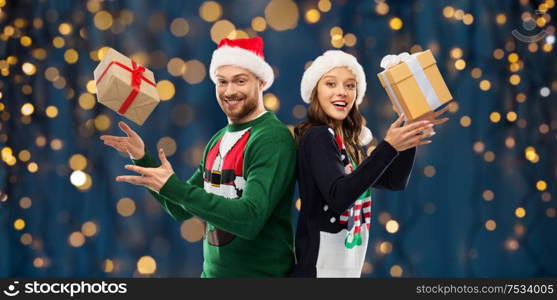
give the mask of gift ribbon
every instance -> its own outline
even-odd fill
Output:
[[[413,55],[385,56],[381,63],[382,67],[386,68],[395,62],[405,62],[408,66],[416,81],[429,106],[434,110],[442,105],[430,82],[417,59],[416,53]],[[396,95],[393,90],[391,85],[386,76],[385,71],[380,73],[380,74],[387,89],[387,91],[395,103],[400,112],[403,112],[402,108]]]
[[[430,107],[434,110],[442,105],[430,82],[415,55],[411,55],[409,59],[405,61],[409,67],[411,72],[413,73],[414,77],[417,82],[419,88],[426,99]]]
[[[130,93],[121,106],[118,111],[121,115],[125,114],[139,93],[140,89],[141,81],[143,80],[154,87],[156,87],[156,85],[148,79],[141,74],[145,72],[145,68],[139,65],[134,61],[132,59],[132,68],[129,67],[117,61],[111,61],[96,82],[97,86],[112,65],[116,65],[130,72],[131,72],[131,83],[132,89]]]

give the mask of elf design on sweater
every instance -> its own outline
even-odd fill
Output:
[[[362,267],[365,261],[371,226],[371,187],[395,190],[403,189],[406,185],[412,168],[415,153],[415,149],[398,152],[385,141],[380,142],[372,153],[356,167],[349,157],[342,141],[331,128],[323,125],[311,127],[299,140],[297,172],[300,190],[301,206],[296,235],[296,253],[297,263],[291,275],[297,277],[360,277]]]

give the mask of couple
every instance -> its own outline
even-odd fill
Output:
[[[425,139],[432,136],[421,132],[447,120],[437,118],[443,111],[429,114],[421,120],[403,124],[403,114],[391,125],[384,139],[368,157],[361,148],[370,142],[371,135],[359,110],[366,88],[365,73],[354,57],[341,51],[329,51],[317,58],[304,74],[301,85],[302,98],[309,106],[306,121],[296,126],[294,139],[285,125],[270,111],[265,111],[262,94],[274,81],[273,69],[264,60],[262,38],[223,39],[213,54],[210,66],[210,76],[216,87],[217,100],[230,123],[214,135],[207,145],[199,167],[188,181],[181,180],[175,174],[162,149],[158,150],[159,163],[149,155],[140,136],[121,121],[119,125],[127,136],[100,136],[105,144],[130,155],[134,163],[124,167],[140,176],[118,176],[116,180],[146,187],[172,217],[180,221],[196,216],[206,221],[202,277],[359,277],[366,253],[370,226],[370,188],[403,189],[406,185],[413,163],[416,147],[431,142]],[[297,172],[302,205],[296,235],[296,248],[294,252],[292,226],[292,201]]]

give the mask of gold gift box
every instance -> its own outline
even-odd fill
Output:
[[[428,112],[433,111],[453,99],[445,83],[436,64],[436,61],[430,50],[420,52],[415,53],[407,60],[378,74],[379,79],[395,108],[401,110],[409,120],[415,119]]]
[[[153,73],[149,70],[138,65],[129,58],[115,50],[110,48],[106,53],[99,64],[94,71],[94,78],[96,85],[96,91],[98,102],[108,107],[114,111],[139,125],[142,125],[160,101],[155,82]]]

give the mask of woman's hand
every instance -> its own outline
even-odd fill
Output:
[[[431,143],[431,140],[423,140],[432,136],[436,133],[432,130],[431,133],[423,134],[422,132],[432,128],[435,124],[431,121],[417,121],[400,127],[404,121],[404,114],[401,114],[397,120],[392,124],[387,132],[385,139],[389,144],[399,152],[418,146],[425,145]]]
[[[121,152],[127,152],[132,159],[138,160],[144,157],[145,153],[144,147],[145,149],[144,143],[140,136],[128,126],[128,125],[121,121],[118,125],[119,125],[120,129],[125,132],[127,136],[123,137],[104,135],[99,138],[104,141],[104,144],[112,147],[117,150]]]

